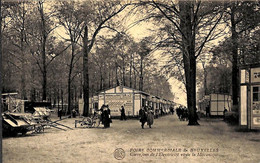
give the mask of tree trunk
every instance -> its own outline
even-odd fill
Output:
[[[71,93],[71,84],[72,80],[71,82],[72,79],[71,79],[73,67],[74,55],[74,45],[72,42],[72,47],[71,56],[72,54],[69,68],[68,83],[68,107],[67,114],[70,114],[72,118],[72,109],[71,102],[72,98]]]
[[[123,62],[122,69],[123,70],[122,77],[122,85],[125,86],[126,85],[125,76],[125,57],[124,59],[125,55],[123,58]]]
[[[3,77],[2,79],[2,10],[0,6],[0,27],[1,27],[0,30],[0,97],[1,101],[0,106],[0,115],[1,113],[0,120],[0,129],[1,127],[0,139],[1,143],[0,144],[0,162],[2,162],[3,155],[2,148],[3,150],[2,145],[2,130],[3,132],[2,123],[3,121],[2,116],[3,118],[2,113],[4,111],[2,107],[3,106],[2,103],[2,87],[3,89],[2,83],[3,85],[2,81]],[[2,1],[0,0],[0,5],[1,7],[2,5]]]
[[[60,96],[59,91],[60,93],[59,87],[58,89],[57,92],[58,90],[57,94],[57,98],[58,102],[57,100],[58,107],[58,111],[60,108],[59,106],[60,102]]]
[[[110,81],[111,80],[111,71],[110,70],[108,71],[108,87],[111,88],[111,82]],[[110,69],[110,68],[109,68]]]
[[[143,91],[143,57],[141,54],[141,59],[140,63],[141,61],[140,66],[140,75],[139,88],[140,91]]]
[[[134,89],[137,89],[137,80],[135,68],[134,70]],[[133,69],[135,65],[134,64],[134,59],[133,62]]]
[[[73,109],[78,103],[78,94],[77,91],[78,93],[76,85],[74,85],[74,98]]]
[[[204,70],[204,94],[207,95],[208,94],[207,85],[207,73],[205,69]]]
[[[120,85],[119,84],[118,73],[118,66],[116,66],[116,86]]]
[[[64,102],[63,93],[63,89],[61,87],[61,106],[62,104],[61,108],[62,106],[62,112],[64,109]]]
[[[235,11],[236,13],[234,3],[231,9],[231,30],[232,36],[231,34],[232,44],[232,58],[233,56],[232,63],[232,95],[233,105],[232,110],[238,112],[238,100],[239,94],[238,96],[239,88],[239,82],[238,78],[239,74],[238,67],[238,41],[238,35],[236,31],[235,13]]]
[[[131,59],[130,66],[130,70],[129,74],[130,72],[129,77],[130,75],[129,84],[130,88],[132,88],[132,68],[133,64],[132,57],[133,59],[133,54],[131,54]]]
[[[83,51],[84,49],[83,56],[84,54],[83,59],[83,93],[84,103],[84,107],[83,116],[88,116],[89,114],[89,76],[88,57],[89,52],[88,47],[88,28],[86,25],[85,28],[83,40],[83,47],[84,45]]]
[[[205,63],[206,61],[202,63],[203,70],[204,74],[204,95],[207,95],[207,91],[208,93],[207,88],[207,71],[205,65]],[[206,59],[205,58],[205,60],[206,60]]]
[[[42,38],[42,48],[41,52],[42,58],[42,67],[43,65],[42,70],[43,68],[42,73],[43,77],[42,86],[42,101],[46,101],[47,95],[47,75],[46,58],[46,40],[47,42],[46,28],[44,15],[43,6],[42,2],[39,2],[39,10],[41,17],[41,28],[42,32],[41,30]]]
[[[112,68],[112,70],[111,74],[112,72],[111,77],[111,87],[114,87],[114,81],[113,83],[114,79],[114,72]]]
[[[186,83],[187,99],[187,103],[189,114],[189,121],[188,125],[199,125],[197,121],[196,110],[196,67],[195,46],[195,33],[193,33],[192,28],[192,23],[191,5],[192,1],[180,1],[180,29],[181,27],[183,33],[182,38],[182,48],[184,67],[185,71]]]
[[[101,66],[99,70],[100,72],[100,84],[99,89],[100,91],[103,90],[103,78]]]
[[[0,80],[1,78],[0,83],[0,99],[2,99],[2,29],[1,27],[0,30],[0,62],[1,60],[0,65]],[[2,11],[0,6],[0,28],[1,26],[2,28],[2,13],[1,15]],[[2,115],[3,110],[4,111],[2,107],[3,106],[1,102],[0,109],[0,114]],[[2,116],[1,116],[0,117],[0,125],[1,131],[2,131]],[[2,151],[1,149],[0,154],[0,160],[1,158],[0,162],[2,162]],[[2,141],[2,132],[1,133],[0,136],[0,140]],[[1,7],[2,5],[2,1],[0,0],[0,5]],[[0,148],[2,149],[2,142],[0,144]]]
[[[24,1],[23,4],[22,19],[21,36],[21,48],[22,60],[22,64],[21,81],[21,88],[22,93],[21,95],[23,100],[26,100],[27,99],[26,88],[26,81],[25,76],[26,78],[25,62],[26,59],[25,54],[25,45],[24,47],[25,39],[25,10]]]
[[[189,112],[189,124],[187,125],[198,125],[196,111],[196,62],[195,55],[190,58],[190,84],[191,86],[189,94],[190,92],[190,100],[187,100],[191,102],[190,103],[188,106]]]

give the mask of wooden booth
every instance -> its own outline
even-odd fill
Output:
[[[256,64],[258,65],[250,65],[240,68],[240,98],[239,117],[239,123],[241,127],[249,129],[260,129],[260,64]]]

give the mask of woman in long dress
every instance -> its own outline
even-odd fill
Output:
[[[150,129],[151,127],[151,126],[153,123],[154,119],[154,115],[153,110],[149,110],[147,114],[147,124],[149,127]]]

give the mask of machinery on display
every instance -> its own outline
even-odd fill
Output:
[[[3,130],[3,136],[16,136],[19,134],[25,135],[27,132],[38,133],[44,132],[44,129],[47,128],[53,127],[62,130],[71,129],[73,129],[65,125],[59,123],[57,122],[67,118],[69,117],[67,117],[54,121],[50,120],[51,112],[52,112],[50,103],[46,102],[30,102],[16,98],[17,94],[18,93],[4,93],[6,94],[2,94],[2,102],[4,110],[2,114],[3,120],[2,118]]]

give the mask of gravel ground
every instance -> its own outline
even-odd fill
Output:
[[[202,163],[207,162],[249,162],[260,163],[260,132],[245,132],[237,131],[235,126],[229,126],[220,119],[200,119],[200,126],[187,126],[187,122],[179,121],[175,115],[168,115],[155,120],[151,129],[146,126],[142,130],[138,120],[126,120],[128,121],[113,120],[111,128],[105,129],[101,127],[97,128],[74,128],[74,118],[64,120],[60,123],[70,126],[73,130],[62,131],[54,128],[46,129],[44,133],[34,134],[29,133],[25,136],[11,137],[3,139],[3,163],[34,163],[38,162],[45,163],[71,163],[73,162],[86,163],[134,162],[132,163],[145,162],[198,162]],[[124,152],[119,152],[122,148]]]

